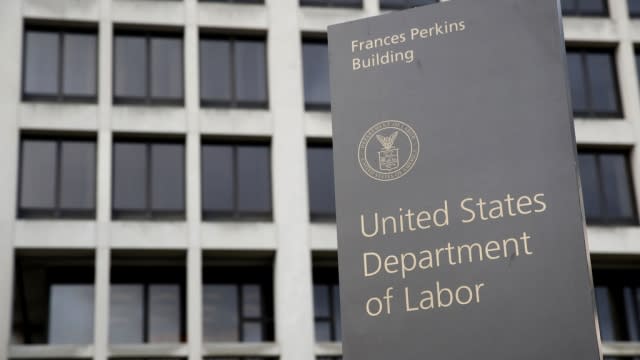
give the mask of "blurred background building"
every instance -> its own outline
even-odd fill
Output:
[[[338,359],[341,355],[326,34],[326,25],[435,1],[393,0],[5,0],[0,3],[0,267],[0,359],[246,359],[319,360]],[[640,94],[638,78],[640,59],[640,0],[562,0],[576,129],[599,319],[606,357],[640,359],[640,234],[635,189],[640,188]]]

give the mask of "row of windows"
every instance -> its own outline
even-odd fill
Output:
[[[57,30],[29,27],[25,34],[23,100],[78,101],[96,102],[97,97],[97,50],[95,33],[76,30]],[[183,46],[181,34],[157,32],[128,32],[116,31],[114,39],[113,101],[117,104],[166,104],[181,105],[184,99],[183,62]],[[215,36],[203,34],[200,40],[200,102],[201,106],[268,108],[268,94],[265,38],[245,36]],[[622,112],[613,50],[603,49],[578,49],[567,49],[574,115],[581,117],[622,117]],[[305,108],[311,110],[325,110],[330,108],[328,53],[326,41],[306,39],[302,45]],[[640,54],[635,59],[640,61]]]
[[[93,218],[95,214],[96,172],[96,139],[35,137],[23,136],[21,143],[19,216],[24,218],[45,217]],[[185,204],[185,161],[184,142],[172,140],[116,138],[113,144],[112,216],[116,219],[184,218]],[[201,146],[202,213],[204,220],[227,219],[270,219],[272,212],[271,179],[271,157],[269,143],[206,142]],[[628,154],[624,151],[602,151],[580,150],[579,164],[587,221],[592,224],[635,224],[637,220]],[[308,179],[310,216],[312,220],[330,220],[335,218],[335,206],[332,150],[330,144],[310,143],[307,148]]]
[[[16,264],[12,343],[27,344],[89,344],[93,342],[94,312],[94,270],[90,255],[69,257],[28,255],[17,255]],[[109,311],[109,340],[111,344],[178,343],[187,341],[185,301],[186,274],[183,256],[140,256],[115,252],[112,259]],[[203,261],[202,315],[203,342],[255,342],[274,341],[272,265],[269,260],[251,260],[255,263],[230,265],[215,258],[204,256]],[[599,268],[594,271],[595,295],[601,336],[604,341],[640,341],[640,269]],[[341,341],[340,310],[338,275],[334,259],[329,266],[326,260],[316,259],[313,271],[313,290],[315,337],[318,342]]]
[[[78,138],[56,138],[33,136],[24,136],[21,141],[20,182],[18,216],[25,218],[51,217],[68,218],[95,218],[96,199],[96,139]],[[116,138],[113,145],[112,216],[116,219],[149,219],[154,218],[183,219],[185,208],[185,150],[183,141],[160,139]],[[204,219],[270,219],[272,212],[271,185],[271,157],[269,144],[264,142],[239,143],[225,142],[206,142],[201,146],[202,214]],[[331,147],[323,144],[309,144],[308,149],[308,158],[311,217],[315,219],[332,219],[335,215],[333,188],[332,154]]]

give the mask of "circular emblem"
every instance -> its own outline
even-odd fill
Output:
[[[366,131],[359,144],[358,151],[358,159],[361,169],[370,177],[379,181],[390,181],[395,180],[405,175],[412,169],[416,162],[419,154],[419,141],[416,132],[406,123],[396,120],[385,120],[374,125]]]

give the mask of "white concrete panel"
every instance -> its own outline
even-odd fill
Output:
[[[79,104],[25,102],[20,105],[19,122],[20,129],[49,129],[73,131],[91,131],[95,132],[98,128],[98,106],[89,104],[77,105]]]
[[[203,356],[252,356],[277,357],[279,354],[279,346],[275,343],[263,342],[265,343],[207,343],[203,344]]]
[[[262,250],[275,250],[277,247],[277,227],[274,223],[238,222],[204,222],[200,227],[201,234],[200,237],[203,249],[212,250],[249,250],[253,249]]]
[[[92,221],[68,220],[64,221],[58,220],[18,220],[15,226],[15,246],[18,248],[71,248],[88,249],[95,248],[96,244],[96,223]]]
[[[592,18],[578,17],[564,17],[563,24],[566,43],[573,43],[577,42],[582,43],[614,43],[618,41],[620,36],[615,21],[609,18],[600,18],[596,17]]]
[[[112,0],[111,14],[113,21],[117,24],[135,24],[158,25],[169,25],[182,26],[184,23],[184,5],[183,1],[169,1],[147,0]]]
[[[9,358],[14,359],[37,359],[76,358],[89,358],[93,356],[93,346],[57,345],[13,345],[9,347]]]
[[[186,111],[183,107],[155,106],[114,106],[111,112],[111,122],[113,131],[120,132],[169,133],[185,133],[187,126]]]
[[[309,228],[310,232],[311,246],[312,250],[337,250],[337,229],[335,223],[311,223]]]
[[[135,345],[113,345],[109,346],[109,356],[114,357],[171,357],[184,357],[188,355],[188,349],[187,345],[181,344],[137,344]]]
[[[268,27],[268,20],[266,7],[262,5],[245,4],[237,5],[211,2],[199,2],[197,10],[197,23],[201,28],[220,29],[239,29],[260,30],[265,31]]]
[[[322,343],[315,343],[315,352],[316,356],[340,356],[342,353],[342,342],[324,342]]]
[[[332,134],[331,113],[327,111],[306,111],[304,114],[305,132],[307,137],[322,138],[330,138]]]
[[[64,20],[87,21],[97,21],[99,12],[98,0],[58,0],[54,1],[48,0],[24,0],[23,5],[23,15],[27,18],[38,18]]]
[[[298,16],[300,20],[300,27],[303,32],[326,33],[328,26],[334,24],[353,20],[365,17],[369,15],[374,15],[373,9],[338,8],[310,7],[300,7],[298,11]]]
[[[110,244],[112,249],[186,249],[188,244],[188,228],[186,222],[157,222],[151,221],[147,222],[139,221],[115,221],[111,223],[110,236]]]
[[[273,118],[272,113],[266,110],[236,109],[212,108],[204,108],[199,111],[199,116],[201,133],[207,135],[215,135],[264,136],[268,137],[273,135]]]
[[[635,142],[634,125],[629,121],[617,119],[576,119],[574,123],[575,127],[576,140],[579,145],[601,145],[610,144],[628,146],[632,146]]]
[[[625,255],[633,255],[640,256],[640,229],[636,226],[590,226],[587,231],[589,250],[592,255],[610,254]]]

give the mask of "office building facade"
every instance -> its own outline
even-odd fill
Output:
[[[0,4],[0,145],[0,359],[230,359],[337,360],[341,352],[326,31],[326,25],[435,2],[428,0],[7,0]],[[562,0],[562,6],[585,207],[604,355],[610,358],[640,358],[640,233],[636,189],[640,188],[640,81],[640,0]]]

